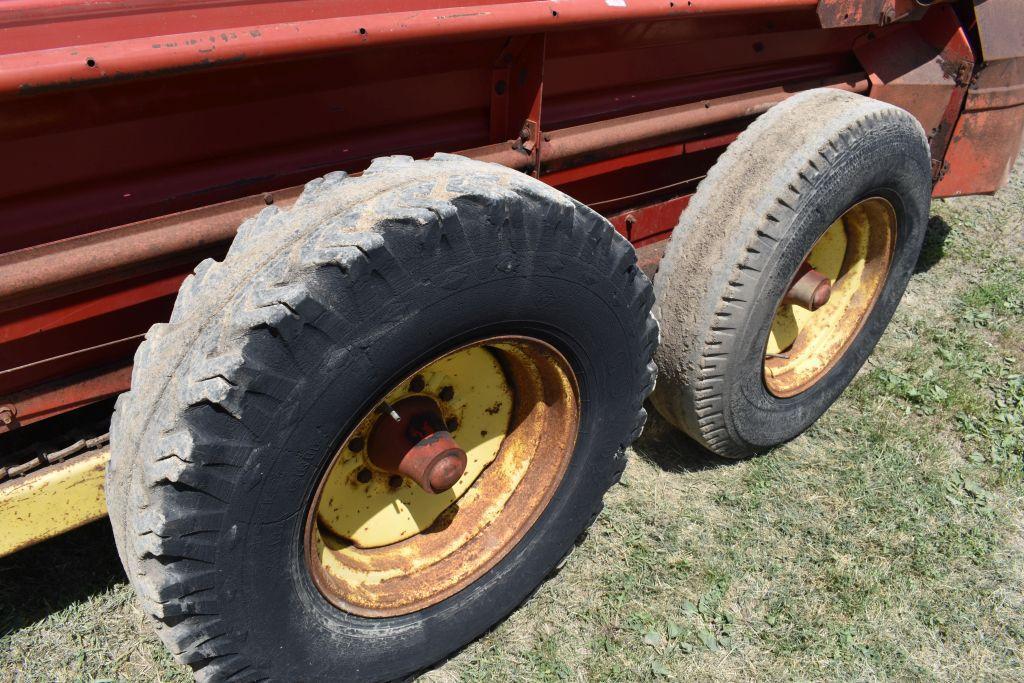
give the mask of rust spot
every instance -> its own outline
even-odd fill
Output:
[[[59,81],[43,83],[23,83],[18,86],[19,93],[25,95],[41,94],[62,91],[83,86],[123,82],[188,73],[205,69],[239,63],[247,60],[247,55],[243,54],[234,57],[219,59],[202,58],[192,63],[179,66],[132,72],[115,72],[99,71],[95,77],[83,78],[71,78]]]
[[[573,451],[578,427],[578,390],[564,358],[539,341],[510,337],[489,340],[489,349],[501,353],[499,362],[515,392],[508,431],[496,458],[474,484],[477,496],[455,500],[424,531],[387,546],[361,551],[348,544],[337,544],[327,535],[318,537],[314,520],[316,503],[307,512],[306,557],[315,585],[330,602],[351,613],[373,617],[402,615],[435,604],[474,582],[512,549],[545,509],[559,483]],[[320,561],[324,551],[332,558],[333,568],[327,569]],[[542,400],[549,409],[542,411],[533,409]]]

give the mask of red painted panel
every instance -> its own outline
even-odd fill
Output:
[[[385,6],[378,0],[185,0],[130,0],[115,4],[78,0],[10,0],[0,15],[0,214],[0,258],[6,252],[298,184],[336,168],[358,171],[375,155],[406,153],[419,156],[495,143],[530,119],[539,124],[532,135],[619,115],[645,111],[859,70],[851,48],[866,29],[819,30],[812,0],[704,0],[699,3],[630,0],[626,9],[598,0],[453,1],[441,12],[429,0],[397,0]],[[39,416],[117,391],[140,330],[167,316],[174,290],[187,269],[162,263],[143,274],[57,299],[0,311],[0,397],[22,396]],[[544,177],[613,219],[640,246],[666,237],[706,169],[746,121],[695,131],[695,139]],[[40,384],[64,376],[67,386]],[[508,95],[494,90],[504,77]],[[636,219],[626,228],[627,211]]]
[[[934,196],[939,197],[992,193],[1007,183],[1012,166],[1024,143],[1024,106],[964,113],[957,123],[946,158],[949,170],[934,187]]]

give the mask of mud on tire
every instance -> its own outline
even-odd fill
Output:
[[[796,437],[814,422],[842,392],[868,357],[889,321],[910,278],[926,230],[931,190],[930,154],[925,133],[913,115],[892,105],[838,90],[815,89],[792,96],[757,119],[729,147],[705,177],[680,220],[655,279],[656,313],[662,328],[662,342],[656,357],[660,380],[651,401],[668,421],[719,456],[736,458],[754,455]],[[847,210],[866,197],[880,197],[893,206],[898,227],[887,277],[861,328],[833,367],[814,386],[784,399],[768,391],[762,372],[768,334],[778,305],[802,261],[822,234]]]
[[[271,207],[244,223],[223,262],[203,261],[183,284],[169,323],[154,326],[137,352],[131,391],[119,399],[114,419],[107,495],[119,552],[146,613],[175,657],[193,668],[199,680],[388,680],[421,669],[462,646],[508,614],[551,572],[600,509],[603,492],[621,475],[625,449],[644,424],[643,402],[655,384],[652,357],[658,338],[651,285],[637,268],[632,248],[597,214],[537,181],[497,166],[440,154],[431,160],[379,159],[358,179],[335,173],[312,182],[287,212]],[[429,608],[394,618],[361,618],[331,606],[317,591],[303,562],[301,537],[306,510],[338,438],[387,386],[433,354],[488,335],[528,333],[552,343],[569,360],[581,384],[582,423],[569,466],[552,500],[526,535],[500,562],[469,587]]]

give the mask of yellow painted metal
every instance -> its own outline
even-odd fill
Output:
[[[362,548],[373,548],[391,544],[421,532],[430,526],[446,508],[463,495],[487,465],[493,461],[507,432],[512,408],[512,395],[503,371],[494,355],[481,347],[470,347],[439,359],[418,372],[425,385],[418,391],[411,391],[410,382],[404,382],[384,398],[390,405],[416,395],[438,398],[446,388],[453,393],[449,401],[438,400],[445,423],[455,418],[458,426],[450,432],[467,454],[467,469],[453,488],[440,494],[428,493],[410,480],[402,478],[399,486],[391,487],[392,474],[372,466],[365,446],[378,419],[391,419],[376,411],[368,415],[343,444],[325,482],[317,515],[321,528]],[[365,470],[372,478],[362,483],[358,475]]]
[[[306,549],[311,575],[324,597],[343,610],[368,617],[392,616],[409,613],[436,603],[467,586],[493,566],[523,537],[550,501],[571,458],[579,426],[579,394],[573,372],[564,357],[543,341],[522,337],[496,337],[459,349],[420,370],[427,383],[422,393],[439,396],[439,387],[451,386],[462,416],[455,436],[465,450],[480,449],[480,463],[457,484],[457,493],[437,496],[444,508],[423,531],[387,545],[365,549],[327,528],[319,511],[330,496],[349,496],[357,509],[372,504],[382,535],[421,526],[413,514],[414,527],[400,514],[382,514],[378,494],[364,484],[360,490],[350,486],[358,470],[346,466],[346,478],[329,475],[317,496],[307,524]],[[407,484],[391,498],[391,506],[407,508],[415,484]],[[409,377],[386,396],[390,404],[406,395]],[[373,427],[373,422],[386,416],[371,416],[345,442]],[[350,449],[335,457],[350,460]],[[360,449],[354,454],[369,469]],[[427,377],[435,371],[440,378]],[[330,493],[326,483],[333,480]]]
[[[85,454],[32,473],[24,477],[9,480],[0,486],[0,557],[73,529],[105,516],[107,512],[103,489],[105,468],[110,456],[108,449]]]
[[[765,348],[764,374],[767,387],[774,394],[781,397],[793,396],[805,390],[829,371],[842,356],[860,330],[886,280],[897,229],[895,212],[887,200],[875,196],[860,202],[849,209],[824,232],[806,258],[807,264],[830,279],[833,290],[828,303],[814,311],[792,304],[779,304]]]

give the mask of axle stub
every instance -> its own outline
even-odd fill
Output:
[[[408,477],[429,493],[439,493],[451,489],[467,469],[467,455],[447,429],[438,406],[432,399],[422,396],[412,396],[396,403],[392,408],[399,415],[400,420],[383,419],[378,421],[370,435],[368,445],[369,459],[374,466],[391,473]]]

